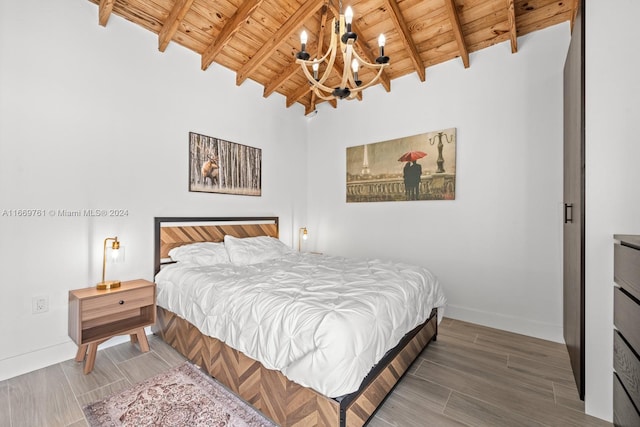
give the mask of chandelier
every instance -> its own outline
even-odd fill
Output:
[[[300,37],[301,41],[301,50],[296,55],[296,63],[300,64],[303,71],[311,86],[311,90],[318,97],[324,100],[343,99],[353,99],[362,91],[378,82],[384,69],[389,65],[389,57],[384,55],[385,36],[381,33],[378,39],[379,51],[379,57],[375,59],[375,64],[368,62],[358,55],[354,48],[358,35],[352,31],[353,12],[350,6],[342,14],[342,5],[340,1],[339,21],[333,18],[332,23],[333,31],[328,49],[324,56],[310,59],[310,54],[305,51],[308,37],[306,31],[303,30]],[[334,67],[338,49],[342,56],[343,67],[340,84],[337,88],[324,85]],[[359,72],[360,68],[370,69],[377,72],[373,79],[364,84],[359,78]],[[324,64],[324,70],[320,76],[320,64]],[[318,56],[322,53],[318,52]]]

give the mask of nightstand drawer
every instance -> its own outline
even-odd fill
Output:
[[[626,290],[636,298],[640,300],[640,250],[619,244],[615,244],[614,249],[614,279],[616,283]]]
[[[640,328],[637,326],[640,325],[640,305],[628,294],[621,289],[616,287],[614,290],[614,324],[633,349],[640,349]]]
[[[154,291],[153,287],[146,287],[127,291],[121,291],[106,295],[85,300],[82,305],[82,320],[85,321],[126,312],[154,304]]]

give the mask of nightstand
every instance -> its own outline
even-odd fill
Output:
[[[155,323],[156,315],[155,283],[140,279],[123,282],[118,289],[98,290],[94,287],[69,291],[69,317],[68,334],[79,347],[75,360],[79,362],[85,361],[84,371],[85,375],[93,370],[98,345],[111,338],[118,335],[130,335],[132,343],[138,342],[141,352],[149,352],[149,346],[144,328]]]

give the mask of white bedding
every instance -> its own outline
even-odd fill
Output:
[[[319,255],[294,253],[282,258],[263,263],[245,266],[226,264],[207,266],[179,263],[164,267],[156,277],[158,305],[177,314],[190,322],[206,335],[214,337],[260,362],[267,368],[278,370],[294,382],[312,388],[326,396],[337,397],[356,391],[371,368],[409,331],[427,319],[433,307],[444,307],[445,298],[436,278],[427,269],[412,265],[374,260],[357,260]]]

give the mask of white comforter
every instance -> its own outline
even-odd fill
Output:
[[[311,388],[329,397],[338,397],[355,391],[374,364],[408,332],[427,319],[433,307],[444,307],[445,298],[436,278],[427,269],[411,265],[373,260],[358,260],[309,254],[293,254],[287,257],[249,266],[230,265],[204,266],[174,264],[163,268],[156,278],[158,304],[191,322],[203,333],[216,338],[263,364],[266,368],[279,370],[292,381]]]

